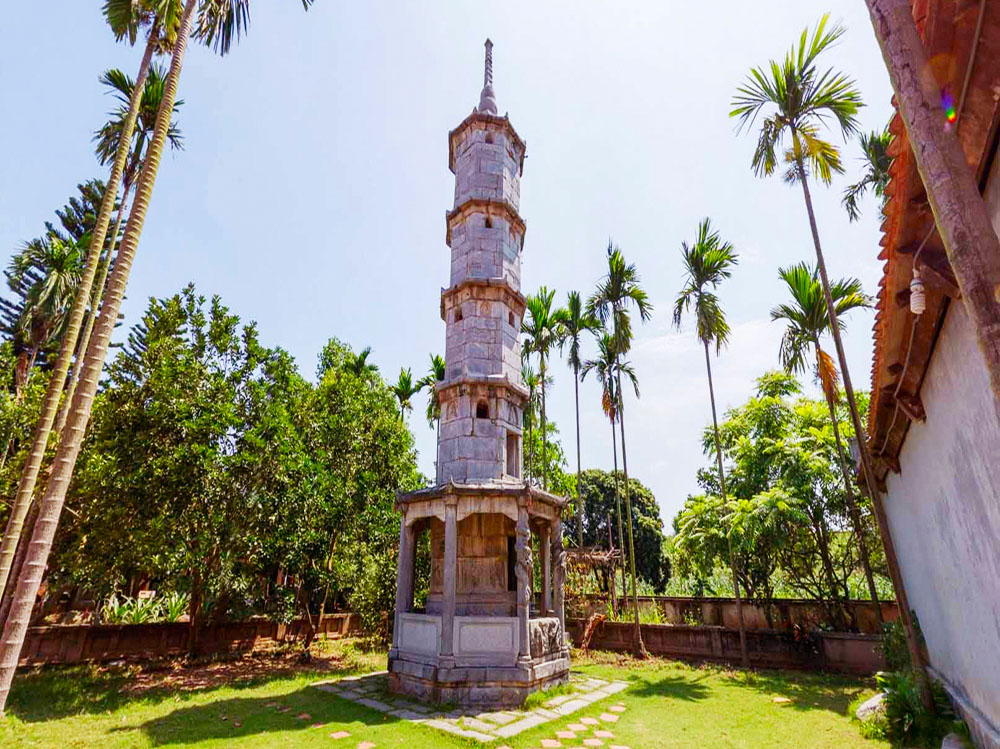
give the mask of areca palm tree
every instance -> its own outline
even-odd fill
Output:
[[[581,369],[581,380],[593,371],[601,389],[601,403],[603,412],[608,418],[611,426],[613,450],[613,471],[615,491],[615,499],[619,548],[624,553],[625,547],[623,531],[621,497],[618,468],[616,423],[618,418],[620,399],[618,392],[618,384],[617,371],[621,363],[615,352],[613,337],[605,330],[599,329],[597,340],[598,354],[596,358],[585,361]],[[626,361],[624,371],[638,393],[638,382],[633,368]],[[621,570],[623,595],[627,595],[626,566],[623,559]]]
[[[539,409],[539,375],[531,368],[528,358],[528,352],[522,350],[522,357],[521,378],[528,391],[528,397],[523,411],[522,426],[526,433],[527,441],[527,451],[525,457],[525,468],[524,475],[526,480],[535,476],[534,471],[534,443],[532,439],[532,431],[535,420],[535,414]]]
[[[644,323],[650,318],[653,308],[645,291],[641,288],[639,275],[636,266],[627,262],[619,248],[609,242],[607,253],[608,263],[608,272],[598,283],[597,288],[588,301],[588,313],[595,317],[605,326],[611,325],[611,334],[616,364],[615,370],[618,417],[622,448],[623,483],[629,543],[629,555],[632,583],[635,652],[640,658],[647,655],[642,641],[639,621],[631,506],[629,488],[624,418],[624,399],[621,379],[624,359],[631,347],[633,332],[631,320],[631,308],[635,308]],[[638,394],[637,382],[634,381],[637,398]]]
[[[60,439],[64,428],[70,405],[78,383],[84,355],[89,344],[100,304],[128,205],[128,198],[143,163],[164,91],[165,69],[154,62],[150,65],[139,102],[139,110],[134,125],[130,150],[121,178],[121,196],[113,229],[110,234],[110,242],[101,259],[91,293],[89,313],[78,341],[73,365],[54,427],[56,433]],[[119,104],[112,117],[95,135],[97,159],[104,166],[114,163],[129,116],[131,102],[136,90],[136,82],[119,69],[110,69],[101,76],[101,83],[110,88]],[[175,150],[183,148],[183,137],[175,122],[171,122],[167,135],[168,145]],[[173,106],[175,114],[184,101],[178,99]]]
[[[541,390],[542,477],[542,487],[547,490],[548,480],[546,398],[547,362],[552,349],[562,338],[567,312],[562,309],[553,309],[554,291],[542,286],[537,293],[528,297],[526,303],[526,315],[522,321],[521,332],[527,337],[524,343],[524,354],[536,353],[539,359],[539,378]]]
[[[440,430],[441,408],[438,392],[437,385],[445,379],[446,373],[446,362],[442,356],[435,354],[430,354],[430,368],[428,372],[421,380],[421,385],[429,388],[430,393],[427,406],[426,417],[430,426],[437,428],[437,448],[440,443]],[[440,455],[436,454],[435,468]]]
[[[582,494],[581,473],[580,425],[579,410],[579,385],[582,363],[580,356],[581,336],[586,332],[595,332],[599,327],[599,322],[586,312],[579,291],[570,291],[567,297],[566,315],[563,324],[563,336],[560,340],[560,349],[568,343],[567,363],[573,369],[576,427],[577,479],[577,520],[578,546],[583,547],[583,523],[585,507],[585,499]]]
[[[411,368],[401,368],[397,381],[391,388],[400,403],[400,415],[401,419],[405,419],[405,412],[408,410],[412,411],[412,397],[418,393],[424,386],[424,380],[414,381]]]
[[[153,133],[135,191],[135,197],[97,322],[96,333],[86,352],[80,382],[69,412],[65,438],[60,442],[53,463],[53,470],[39,504],[39,510],[23,572],[18,578],[12,604],[0,638],[0,712],[5,706],[32,610],[59,521],[66,494],[82,444],[114,326],[115,326],[171,123],[181,69],[198,10],[197,38],[224,54],[228,51],[232,40],[239,37],[248,23],[249,0],[184,0],[183,6],[170,0],[107,0],[105,9],[110,18],[112,5],[117,13],[132,13],[127,22],[120,25],[126,35],[140,24],[131,20],[139,9],[153,12],[153,29],[176,30],[170,65]],[[18,490],[18,499],[24,498],[24,512],[30,502],[47,439],[84,312],[100,252],[90,252],[93,263],[88,262],[72,314],[75,331],[64,336],[60,359],[59,389],[52,404],[48,396],[38,432],[44,431],[46,439],[36,439],[31,458],[33,474],[25,487],[28,466]],[[131,138],[124,133],[101,210],[106,231]],[[136,92],[143,90],[153,44],[149,42],[135,86]],[[130,103],[131,117],[137,116],[140,96],[136,94]],[[95,232],[93,247],[103,247],[104,236]],[[20,531],[19,527],[9,551],[12,557]],[[163,7],[170,18],[155,15]]]
[[[781,342],[780,355],[781,363],[788,372],[799,373],[807,368],[808,353],[811,348],[815,359],[815,375],[821,386],[828,405],[840,463],[851,521],[858,539],[861,559],[870,595],[881,623],[881,613],[866,540],[857,503],[853,493],[851,471],[841,435],[836,411],[839,398],[839,379],[837,369],[831,357],[821,346],[821,337],[830,331],[830,322],[816,268],[802,263],[780,269],[779,274],[792,296],[792,302],[779,305],[771,310],[771,320],[783,320],[787,325]],[[844,326],[839,317],[854,309],[871,307],[871,299],[864,293],[859,279],[837,279],[830,288],[838,317],[837,325]],[[831,582],[831,589],[835,591],[837,587]]]
[[[357,353],[350,352],[347,357],[344,364],[344,369],[359,377],[366,377],[378,373],[378,365],[367,361],[372,352],[372,347],[368,346]]]
[[[865,169],[861,179],[845,188],[841,202],[853,223],[860,217],[859,202],[870,188],[884,202],[885,192],[890,179],[889,169],[891,164],[888,148],[893,138],[887,127],[880,131],[859,134],[859,142],[862,150]]]
[[[673,312],[673,324],[679,330],[684,314],[693,310],[696,323],[696,334],[704,349],[713,422],[714,439],[721,499],[723,504],[727,502],[721,445],[719,434],[709,349],[714,344],[717,356],[727,343],[730,329],[715,291],[722,281],[730,277],[733,268],[739,261],[731,243],[722,240],[718,232],[712,230],[709,218],[705,218],[699,225],[696,239],[692,245],[682,242],[682,259],[685,271],[685,284],[676,299]],[[745,669],[749,668],[744,621],[738,574],[732,540],[728,538],[728,546],[739,625],[742,664]]]
[[[782,62],[772,61],[768,67],[755,67],[734,98],[731,116],[738,118],[740,130],[751,128],[760,116],[761,122],[752,162],[754,173],[762,177],[772,175],[778,164],[778,149],[783,148],[783,161],[788,167],[784,175],[786,181],[801,185],[816,255],[818,269],[849,408],[859,443],[866,483],[873,499],[877,491],[868,454],[843,345],[808,184],[809,174],[815,175],[823,184],[830,185],[833,173],[844,173],[838,148],[820,136],[821,128],[832,119],[845,139],[857,132],[857,113],[862,104],[861,95],[852,79],[832,68],[820,69],[818,57],[835,45],[846,30],[840,23],[828,29],[829,14],[823,16],[810,35],[808,29],[804,30],[797,46],[789,51]]]

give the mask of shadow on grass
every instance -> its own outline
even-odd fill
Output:
[[[676,699],[687,701],[698,701],[706,699],[712,696],[712,689],[702,682],[708,675],[679,676],[670,674],[644,673],[640,672],[632,677],[627,692],[630,696]]]
[[[725,677],[730,683],[765,694],[790,700],[785,706],[795,710],[826,710],[841,715],[847,715],[852,701],[870,686],[861,678],[836,675],[789,672],[756,672],[748,676],[743,674],[729,675]]]
[[[145,722],[138,727],[154,745],[195,742],[216,739],[236,740],[260,734],[321,729],[327,732],[358,724],[370,727],[398,723],[399,719],[311,687],[304,688],[278,697],[231,698],[180,708],[165,716]],[[122,728],[121,731],[131,731],[135,728]]]

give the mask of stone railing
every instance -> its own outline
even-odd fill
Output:
[[[19,665],[64,664],[121,660],[145,660],[182,655],[188,652],[190,629],[187,623],[154,623],[149,624],[93,625],[59,625],[32,627],[28,630]],[[306,623],[300,620],[285,624],[262,619],[243,622],[230,622],[205,625],[198,630],[198,652],[203,654],[244,653],[271,648],[281,643],[293,642],[305,636]],[[325,615],[322,628],[317,628],[316,636],[342,636],[361,633],[360,617],[352,613]]]

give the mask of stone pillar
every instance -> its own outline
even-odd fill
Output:
[[[394,617],[392,650],[397,651],[399,643],[400,621],[400,614],[405,613],[412,603],[412,556],[409,552],[410,540],[413,535],[406,522],[405,508],[404,506],[400,523],[399,546],[397,564],[397,587]]]
[[[445,497],[445,543],[443,565],[443,597],[440,654],[450,658],[453,654],[453,640],[456,599],[457,557],[457,498],[453,496]]]
[[[530,607],[532,571],[532,559],[528,513],[526,504],[520,503],[518,510],[518,519],[516,527],[516,559],[515,572],[517,580],[517,608],[519,639],[519,655],[518,660],[524,662],[530,661],[529,618]]]
[[[560,627],[565,638],[565,620],[564,589],[566,566],[566,554],[563,544],[563,530],[561,517],[557,517],[553,523],[551,535],[551,551],[553,558],[552,566],[554,593],[554,603],[556,615],[560,622]]]
[[[547,616],[552,608],[551,563],[551,547],[550,543],[551,531],[551,527],[547,525],[539,532],[539,547],[541,555],[542,579],[542,609],[543,615]]]

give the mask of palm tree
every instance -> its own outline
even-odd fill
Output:
[[[560,340],[560,349],[568,342],[569,346],[567,362],[574,372],[574,386],[576,430],[577,476],[577,520],[578,546],[583,547],[583,528],[585,500],[582,494],[581,475],[580,426],[579,409],[579,384],[582,364],[580,356],[581,335],[585,332],[593,332],[599,328],[599,323],[594,317],[586,313],[579,292],[572,291],[568,293],[565,319],[563,323],[563,336]]]
[[[682,241],[682,258],[685,271],[685,284],[676,299],[673,314],[673,325],[680,330],[683,315],[693,309],[695,315],[697,336],[704,348],[709,389],[721,500],[724,506],[727,500],[720,438],[718,426],[709,348],[714,343],[717,356],[727,343],[730,329],[715,291],[724,279],[729,278],[738,258],[731,244],[722,240],[717,231],[713,231],[709,219],[705,218],[699,225],[696,240],[691,246]],[[746,643],[745,627],[736,561],[731,537],[727,537],[733,585],[737,608],[742,662],[745,669],[749,669],[749,660]]]
[[[885,191],[889,183],[891,159],[888,153],[888,148],[893,138],[887,126],[880,132],[861,133],[859,139],[865,164],[865,172],[859,181],[845,188],[842,199],[842,203],[852,222],[858,219],[860,215],[858,203],[870,187],[884,203]]]
[[[621,363],[615,352],[613,337],[605,330],[601,329],[597,338],[598,356],[584,362],[581,371],[581,381],[593,370],[601,388],[601,402],[603,411],[610,421],[612,434],[613,452],[613,472],[615,488],[615,499],[619,548],[624,554],[625,546],[623,532],[621,498],[618,469],[616,424],[621,400],[618,393],[616,372]],[[632,382],[634,388],[638,391],[637,379],[633,368],[626,362],[623,372]],[[621,569],[623,595],[627,595],[626,566],[623,561]]]
[[[401,368],[396,384],[392,385],[391,389],[399,401],[400,405],[400,415],[401,419],[405,419],[405,412],[408,410],[412,411],[412,397],[422,389],[425,383],[424,380],[414,381],[411,368]]]
[[[105,16],[117,39],[127,38],[133,45],[141,29],[148,29],[147,41],[127,113],[121,128],[120,141],[98,215],[85,264],[62,339],[59,354],[51,376],[28,458],[22,472],[17,492],[0,546],[0,599],[5,591],[17,545],[29,508],[85,313],[122,177],[129,154],[129,146],[139,109],[141,91],[145,83],[153,54],[173,37],[177,19],[176,4],[172,2],[159,2],[154,9],[151,0],[136,2],[132,0],[107,0],[104,7]],[[2,713],[24,634],[16,638],[16,652],[8,656],[0,647],[0,711]],[[8,664],[12,659],[11,676],[6,676]],[[5,633],[8,622],[0,622]],[[19,613],[12,607],[11,616]],[[40,546],[35,553],[42,554]]]
[[[77,344],[74,363],[56,420],[54,429],[60,440],[64,428],[70,405],[78,383],[84,355],[90,340],[125,215],[129,196],[143,162],[162,99],[165,79],[165,68],[153,62],[149,67],[133,130],[133,142],[121,177],[122,191],[114,226],[110,236],[110,242],[102,257],[91,293],[90,310]],[[114,163],[127,121],[136,86],[130,77],[119,69],[110,69],[101,76],[101,83],[111,89],[119,104],[111,119],[95,135],[97,159],[104,166]],[[174,150],[183,149],[183,135],[172,121],[167,134],[168,145]],[[173,106],[175,114],[184,101],[178,99]]]
[[[420,381],[421,387],[428,386],[430,393],[428,400],[426,415],[429,425],[433,428],[436,424],[437,432],[437,445],[440,446],[440,431],[441,409],[437,385],[445,379],[446,373],[446,362],[442,356],[435,354],[430,354],[430,368],[427,374]],[[439,458],[438,453],[435,463],[436,471]]]
[[[532,439],[532,431],[535,420],[535,414],[539,406],[538,398],[539,384],[539,376],[531,367],[527,360],[529,352],[522,350],[522,360],[521,377],[528,391],[528,398],[524,408],[522,420],[524,429],[526,433],[528,449],[527,448],[524,476],[526,481],[534,476],[534,443]]]
[[[347,357],[344,364],[344,369],[359,377],[365,377],[378,373],[378,366],[367,361],[372,351],[372,347],[368,346],[356,354],[350,352]]]
[[[776,306],[771,312],[771,320],[783,320],[788,324],[781,341],[780,360],[785,369],[793,374],[806,370],[807,352],[812,347],[815,358],[815,373],[827,401],[845,487],[848,508],[859,543],[860,555],[870,594],[881,625],[881,613],[864,532],[858,507],[853,493],[851,472],[840,432],[836,410],[839,399],[838,372],[832,359],[821,346],[821,337],[829,331],[830,322],[816,268],[802,263],[778,270],[792,297],[792,302]],[[832,284],[831,291],[838,317],[854,309],[871,307],[871,299],[863,293],[860,281],[856,279],[839,279]],[[837,591],[832,576],[828,570],[832,590]],[[842,320],[838,319],[837,324],[843,326]]]
[[[80,384],[74,397],[66,427],[66,437],[59,444],[53,463],[53,470],[40,502],[39,511],[22,574],[18,578],[12,605],[0,639],[0,712],[5,706],[34,603],[48,559],[67,491],[82,444],[113,330],[116,323],[170,126],[180,74],[199,0],[185,0],[176,29],[176,39],[159,112],[136,189],[133,203],[97,323],[96,334],[86,352]],[[223,53],[227,52],[234,37],[238,38],[247,25],[249,0],[202,0],[196,37]],[[60,354],[61,372],[59,390],[62,386],[87,302],[99,252],[92,252],[93,266],[89,263],[73,311],[76,329],[72,335],[67,331]],[[101,206],[107,224],[131,139],[124,136],[108,188],[112,199]],[[35,440],[39,455],[23,502],[27,511],[46,440]],[[144,7],[144,3],[127,0],[107,0],[106,9],[112,6]],[[46,412],[45,434],[50,429],[58,402],[58,396]],[[143,70],[136,83],[136,91],[143,90],[145,75]],[[17,497],[22,497],[25,482],[23,474]],[[103,247],[103,236],[95,240],[93,247]],[[157,8],[166,4],[174,8],[174,3],[155,2]],[[133,107],[138,110],[138,96],[133,96]],[[10,553],[14,553],[18,528]],[[148,53],[143,59],[148,67]]]
[[[607,253],[608,257],[608,272],[598,283],[597,289],[588,301],[588,313],[595,317],[606,327],[610,322],[613,328],[611,332],[616,365],[615,370],[618,418],[622,447],[623,484],[629,540],[629,555],[631,571],[634,615],[634,638],[636,655],[643,658],[647,655],[642,641],[639,620],[635,561],[624,423],[624,401],[621,377],[623,370],[623,358],[630,349],[633,335],[629,308],[635,306],[643,323],[649,319],[653,308],[646,293],[639,284],[640,279],[635,265],[627,263],[621,251],[609,242]]]
[[[522,321],[521,332],[527,336],[524,345],[524,354],[536,353],[539,358],[539,377],[541,388],[542,481],[543,489],[547,489],[548,476],[546,402],[547,361],[551,350],[561,339],[567,314],[564,309],[553,309],[552,305],[555,293],[542,286],[535,295],[528,296],[526,303],[527,314]]]

